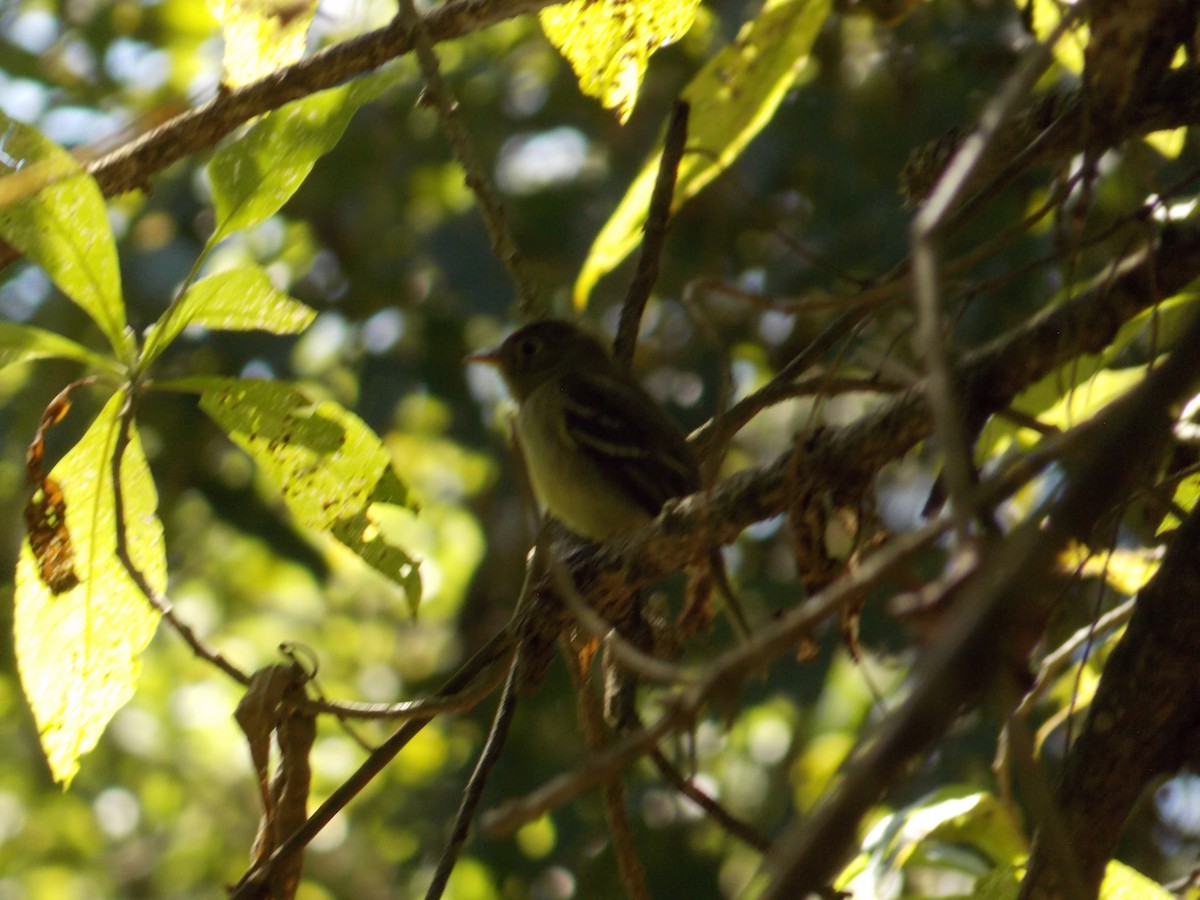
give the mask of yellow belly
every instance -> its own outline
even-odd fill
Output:
[[[611,485],[600,470],[575,444],[567,432],[561,412],[561,401],[552,385],[546,385],[532,393],[525,401],[517,418],[517,431],[533,486],[540,504],[569,529],[582,537],[599,541],[646,524],[650,518],[642,508]],[[554,426],[546,427],[546,422],[554,422]]]

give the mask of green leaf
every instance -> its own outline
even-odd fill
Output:
[[[17,566],[14,623],[17,666],[54,779],[67,785],[78,770],[80,758],[95,747],[110,718],[131,698],[140,674],[139,656],[155,632],[160,617],[117,559],[111,465],[123,395],[113,395],[82,438],[50,473],[61,486],[66,504],[66,525],[71,537],[78,585],[57,595],[44,583],[27,539],[23,544]],[[166,566],[162,526],[157,517],[157,493],[136,429],[132,429],[120,470],[127,541],[131,560],[158,592],[166,589]]]
[[[111,358],[98,354],[75,342],[52,332],[30,326],[10,323],[0,323],[0,369],[14,364],[48,358],[57,358],[75,360],[91,367],[116,373],[120,368]]]
[[[265,271],[255,266],[223,271],[207,277],[193,284],[179,302],[166,312],[161,320],[153,326],[147,337],[143,354],[143,364],[154,360],[188,325],[199,325],[210,329],[239,331],[262,330],[277,334],[295,334],[306,328],[315,316],[315,312],[306,305],[275,289]]]
[[[1080,355],[1047,375],[1021,393],[1012,404],[1013,409],[1045,423],[1068,427],[1081,421],[1126,387],[1137,380],[1144,367],[1111,368],[1134,342],[1147,344],[1147,351],[1162,350],[1170,346],[1174,335],[1192,319],[1199,298],[1194,294],[1183,294],[1171,298],[1129,320],[1119,330],[1115,338],[1100,353]],[[977,444],[976,457],[980,464],[1006,451],[1014,443],[1022,447],[1032,446],[1041,438],[1037,432],[1021,427],[1005,417],[993,416],[986,425]]]
[[[1176,488],[1172,500],[1173,505],[1188,513],[1192,511],[1200,497],[1200,474],[1189,476],[1181,481]],[[1182,524],[1178,515],[1173,511],[1165,515],[1156,532],[1156,537],[1177,528]]]
[[[376,73],[288,104],[261,119],[246,136],[225,147],[214,156],[208,167],[218,226],[209,244],[214,244],[232,232],[254,226],[276,213],[301,185],[319,158],[335,146],[358,107],[377,97],[393,80],[392,70],[382,70]]]
[[[209,0],[209,9],[221,27],[225,45],[223,56],[224,74],[223,83],[234,88],[253,82],[300,59],[305,51],[307,33],[317,6],[316,0]]]
[[[1074,24],[1051,46],[1055,60],[1068,71],[1076,75],[1082,73],[1084,66],[1084,56],[1089,38],[1089,30],[1084,16],[1077,16]],[[1029,4],[1027,11],[1023,4],[1026,0],[1017,0],[1015,6],[1028,17],[1034,33],[1038,40],[1045,42],[1061,25],[1064,9],[1052,0],[1027,0]]]
[[[971,896],[972,900],[1014,900],[1018,897],[1021,879],[1024,874],[1023,868],[1018,866],[1000,866],[978,879]]]
[[[1112,859],[1107,866],[1104,880],[1102,883],[1099,896],[1100,900],[1175,900],[1175,895],[1162,886],[1130,867]]]
[[[132,352],[131,340],[127,333],[116,249],[102,194],[94,179],[86,173],[72,156],[31,127],[14,121],[0,113],[0,161],[10,158],[17,161],[17,168],[0,179],[0,236],[45,270],[53,282],[94,320],[120,358],[128,359]]]
[[[294,388],[279,382],[243,379],[197,378],[174,383],[202,391],[201,408],[257,463],[277,487],[292,514],[306,527],[328,532],[384,575],[404,586],[414,613],[420,601],[420,583],[417,563],[405,549],[389,542],[380,522],[389,505],[416,510],[414,498],[392,468],[389,455],[375,433],[357,417],[331,400],[314,403]]]
[[[660,47],[679,40],[692,26],[699,0],[575,0],[543,9],[539,15],[546,36],[571,64],[583,93],[599,99],[606,108],[616,109],[620,123],[626,122],[631,114],[651,55]]]
[[[993,795],[950,784],[912,805],[882,818],[869,832],[862,845],[863,854],[838,879],[837,886],[854,894],[874,895],[871,887],[891,878],[909,864],[928,865],[939,859],[946,868],[960,868],[946,849],[963,846],[972,847],[997,866],[1012,865],[1024,860],[1028,852],[1028,845],[1011,812]],[[978,856],[969,858],[978,867]]]
[[[672,210],[679,208],[729,166],[767,123],[809,59],[810,49],[831,8],[831,0],[769,0],[754,20],[743,27],[734,43],[718,52],[687,85],[681,97],[691,104],[690,125],[686,152],[679,168]],[[584,307],[596,282],[619,263],[639,244],[661,155],[661,149],[648,161],[594,242],[573,289],[576,308]]]

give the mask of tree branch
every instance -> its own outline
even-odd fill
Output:
[[[395,19],[387,26],[335,45],[237,90],[222,89],[214,98],[136,137],[114,150],[88,163],[86,169],[95,177],[105,197],[145,187],[151,177],[181,159],[211,147],[237,127],[287,103],[337,85],[413,50],[413,35],[400,19]],[[422,18],[431,42],[451,40],[517,16],[538,11],[556,0],[454,0],[435,7]],[[13,248],[0,243],[0,268],[19,256]]]
[[[1147,785],[1162,775],[1176,772],[1186,763],[1200,715],[1200,670],[1195,663],[1195,650],[1200,641],[1200,511],[1195,509],[1176,532],[1157,575],[1140,592],[1127,629],[1108,659],[1082,731],[1067,756],[1058,796],[1067,841],[1073,849],[1076,871],[1094,897],[1130,812]],[[1060,863],[1049,854],[1038,837],[1020,897],[1032,900],[1055,897],[1064,875]]]
[[[604,616],[614,604],[617,611],[633,589],[647,586],[667,574],[684,568],[700,549],[731,543],[747,526],[785,512],[796,492],[821,495],[835,489],[851,496],[867,491],[878,468],[900,457],[931,434],[923,380],[847,427],[822,429],[808,436],[800,451],[803,461],[797,473],[791,450],[762,467],[743,471],[708,492],[671,505],[654,523],[619,539],[579,549],[567,562],[579,591]],[[1111,341],[1122,324],[1200,276],[1200,221],[1166,227],[1157,245],[1139,251],[1069,299],[987,345],[963,355],[955,369],[955,379],[965,405],[983,415],[1005,409],[1020,391],[1081,354],[1098,352]]]

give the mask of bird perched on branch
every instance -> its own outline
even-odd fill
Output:
[[[546,319],[521,327],[495,349],[467,356],[466,360],[496,366],[517,406],[516,429],[537,500],[572,532],[595,542],[641,527],[657,515],[668,499],[689,495],[702,486],[695,456],[678,427],[592,335],[566,321]],[[732,624],[743,639],[749,635],[748,625],[727,582],[718,551],[710,553],[714,579],[725,600]]]

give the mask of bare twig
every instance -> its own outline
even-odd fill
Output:
[[[341,719],[377,719],[406,720],[464,711],[474,707],[495,688],[499,679],[483,680],[471,688],[446,697],[436,696],[392,703],[373,703],[312,698],[305,700],[301,707],[306,712],[331,714]]]
[[[519,801],[512,801],[482,816],[483,827],[496,832],[510,831],[592,788],[633,761],[653,751],[663,738],[695,721],[711,698],[728,692],[730,683],[740,682],[748,673],[761,668],[763,663],[793,649],[798,639],[849,601],[888,575],[894,567],[929,545],[945,530],[946,522],[939,520],[911,533],[899,537],[867,559],[856,570],[769,625],[755,632],[748,642],[736,646],[713,661],[703,680],[662,701],[666,711],[651,725],[632,733],[576,772],[557,777]]]
[[[121,476],[122,461],[129,443],[133,420],[133,388],[126,388],[124,404],[118,414],[118,429],[111,460],[110,475],[113,487],[115,552],[123,567],[151,605],[161,614],[163,618],[183,639],[198,657],[205,660],[244,686],[250,685],[250,676],[197,636],[192,628],[178,617],[170,600],[155,589],[131,558],[126,531],[125,506]]]
[[[645,882],[645,874],[637,853],[628,817],[621,778],[618,773],[611,773],[601,784],[601,794],[621,880],[627,897],[637,900],[649,900],[650,895]],[[589,674],[580,667],[578,658],[565,638],[559,640],[560,652],[565,661],[576,693],[578,718],[588,747],[594,752],[600,752],[607,743],[607,730],[590,684]]]
[[[427,900],[436,900],[441,897],[465,844],[473,818],[489,776],[503,750],[510,725],[515,714],[518,697],[516,688],[520,657],[519,649],[509,668],[509,673],[487,739],[463,794],[448,840],[426,893]]]
[[[603,642],[614,660],[631,673],[652,683],[667,685],[694,683],[700,679],[698,673],[672,664],[645,653],[619,633],[614,626],[598,614],[587,603],[571,580],[570,574],[562,563],[556,560],[551,567],[553,582],[559,597],[584,632]]]
[[[458,104],[443,77],[432,45],[431,30],[417,13],[412,0],[399,0],[398,19],[404,23],[413,39],[418,62],[426,80],[428,94],[436,104],[445,134],[457,160],[464,170],[466,182],[475,195],[491,244],[493,254],[506,268],[516,290],[518,309],[525,318],[534,318],[544,312],[536,285],[527,270],[510,229],[503,207],[479,163],[468,132],[459,113]]]
[[[927,370],[927,393],[943,455],[945,476],[952,503],[952,513],[960,542],[970,541],[971,527],[977,515],[973,494],[979,477],[974,469],[960,397],[952,376],[952,365],[941,317],[938,248],[941,227],[964,193],[971,177],[993,145],[993,141],[1052,58],[1050,52],[1071,19],[1066,19],[1044,43],[1035,43],[1023,62],[997,95],[987,105],[974,132],[962,144],[912,224],[910,232],[915,294],[920,340]]]
[[[636,271],[623,303],[614,348],[614,358],[627,370],[631,363],[636,345],[642,314],[657,279],[670,216],[678,168],[685,149],[690,106],[685,102],[677,100],[669,121],[659,168],[649,204],[641,249]]]
[[[650,758],[665,781],[704,811],[708,818],[731,835],[763,854],[770,848],[770,841],[751,825],[739,819],[727,810],[722,805],[699,788],[678,769],[659,749],[655,747],[650,754]]]
[[[831,323],[808,345],[794,357],[764,386],[736,403],[725,413],[696,431],[690,438],[703,458],[722,454],[728,441],[761,410],[789,398],[795,380],[859,325],[875,306],[871,304],[857,302]]]

